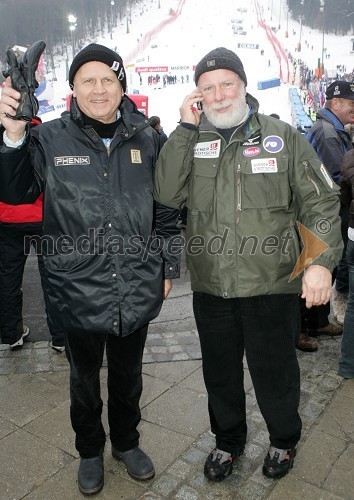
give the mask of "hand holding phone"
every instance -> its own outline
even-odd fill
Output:
[[[185,97],[182,104],[179,109],[180,113],[181,121],[185,123],[189,123],[198,126],[200,122],[202,113],[201,110],[201,102],[203,99],[203,95],[196,89]]]

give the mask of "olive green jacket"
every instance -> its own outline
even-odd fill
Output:
[[[299,293],[301,289],[301,272],[294,279],[292,274],[301,251],[303,226],[310,231],[310,239],[305,239],[305,248],[309,251],[305,267],[311,263],[322,265],[332,271],[339,261],[343,248],[340,228],[339,207],[339,190],[321,163],[314,149],[296,129],[281,120],[258,114],[258,102],[247,93],[250,114],[245,123],[235,130],[228,144],[203,115],[199,129],[189,125],[179,125],[164,146],[156,164],[154,198],[162,204],[176,208],[188,207],[186,242],[187,265],[191,275],[192,289],[226,298],[285,293]],[[313,241],[323,242],[329,247],[324,251],[314,249]]]

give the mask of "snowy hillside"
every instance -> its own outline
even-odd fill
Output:
[[[303,59],[309,67],[315,69],[322,54],[322,43],[325,49],[325,67],[334,71],[337,64],[345,65],[350,72],[353,68],[354,57],[350,50],[350,36],[345,37],[323,36],[322,32],[311,30],[303,26],[300,36],[300,23],[287,18],[284,5],[280,0],[244,2],[240,0],[221,0],[217,3],[213,0],[144,0],[132,11],[131,22],[125,17],[112,32],[95,40],[116,50],[123,56],[128,75],[128,91],[147,95],[149,99],[149,115],[159,115],[165,131],[169,134],[175,127],[179,119],[179,107],[185,95],[193,89],[194,66],[208,51],[218,46],[224,46],[235,51],[243,61],[248,80],[248,91],[259,100],[261,112],[268,114],[276,111],[284,121],[292,122],[288,100],[288,90],[292,83],[292,66],[288,67],[284,57],[279,56],[279,50],[288,50],[294,57]],[[57,110],[41,115],[44,122],[59,115],[65,105],[63,99],[70,92],[66,78],[66,62],[57,60],[56,80],[53,84],[54,97],[52,102]],[[280,76],[280,71],[284,77],[289,72],[290,82],[275,88],[258,91],[257,82]],[[176,76],[177,84],[163,86],[163,74]],[[155,76],[160,75],[160,82],[148,80]],[[301,52],[295,52],[301,37]],[[269,39],[269,31],[278,45]],[[69,65],[73,55],[69,52]],[[284,37],[287,29],[289,36]],[[275,29],[267,31],[266,27]]]

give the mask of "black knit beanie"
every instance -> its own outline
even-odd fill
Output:
[[[247,86],[247,78],[244,69],[243,65],[240,59],[234,52],[223,47],[220,47],[213,50],[203,57],[200,62],[196,65],[194,79],[197,86],[199,78],[203,73],[219,69],[227,69],[236,73]]]
[[[102,45],[92,43],[81,50],[74,58],[70,67],[69,74],[69,86],[72,88],[75,75],[81,66],[91,61],[97,61],[106,64],[116,73],[117,77],[121,84],[124,92],[126,91],[126,75],[122,58],[114,51]]]

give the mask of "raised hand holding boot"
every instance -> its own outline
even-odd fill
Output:
[[[35,76],[35,72],[37,69],[40,57],[46,46],[45,41],[37,41],[30,47],[22,57],[17,58],[15,52],[9,47],[6,52],[8,67],[3,73],[5,77],[10,76],[12,87],[21,94],[18,107],[14,116],[7,114],[8,117],[18,120],[30,121],[37,113],[39,108],[38,101],[35,95],[35,90],[38,85]]]

